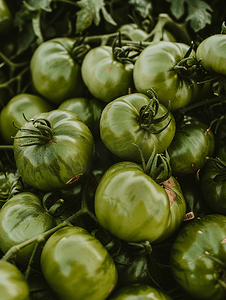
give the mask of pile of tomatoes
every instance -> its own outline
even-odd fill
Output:
[[[187,299],[224,300],[226,296],[226,189],[225,89],[226,37],[223,25],[221,33],[209,36],[199,42],[185,43],[177,40],[165,30],[161,40],[145,42],[147,34],[134,24],[127,24],[112,34],[105,45],[94,45],[92,37],[59,37],[43,41],[33,52],[29,64],[29,79],[31,83],[28,88],[12,97],[4,87],[5,77],[2,71],[0,127],[1,140],[0,207],[0,299],[115,300],[149,299],[158,300]]]

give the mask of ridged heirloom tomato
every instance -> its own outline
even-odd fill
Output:
[[[33,237],[46,231],[52,228],[56,225],[55,219],[46,211],[42,205],[41,199],[35,194],[30,192],[22,192],[17,194],[12,197],[1,207],[0,214],[0,248],[4,254],[12,247],[28,240]],[[15,261],[21,266],[27,266],[31,255],[34,248],[34,242],[18,251],[16,255]]]
[[[35,89],[41,95],[57,106],[61,104],[64,101],[70,98],[83,96],[85,90],[85,86],[81,76],[81,68],[76,59],[75,42],[74,38],[60,37],[43,42],[34,52],[30,62],[32,83]]]
[[[177,129],[173,140],[168,149],[172,170],[173,175],[181,175],[197,171],[205,165],[207,157],[211,157],[213,155],[215,147],[215,141],[213,132],[208,125],[196,118],[192,117],[186,117],[177,125]]]
[[[78,179],[87,172],[95,150],[93,135],[89,129],[76,114],[70,111],[56,109],[46,113],[42,113],[27,121],[18,131],[14,139],[14,155],[18,171],[24,181],[31,186],[44,191],[49,191],[63,188],[72,182]]]
[[[134,93],[117,98],[106,105],[102,112],[100,123],[100,135],[103,142],[108,149],[114,154],[122,159],[138,162],[142,161],[138,146],[141,150],[146,161],[148,160],[155,148],[156,153],[161,153],[169,146],[173,139],[176,130],[175,119],[168,109],[159,102],[151,91],[151,98],[144,94],[140,93]]]
[[[41,265],[44,276],[51,287],[56,293],[60,300],[105,300],[113,291],[117,283],[118,275],[113,259],[101,242],[93,236],[85,229],[77,226],[70,226],[58,230],[49,238],[44,246],[41,256]]]
[[[83,80],[85,84],[88,88],[91,94],[95,97],[107,103],[111,101],[120,96],[128,94],[130,89],[134,90],[133,76],[133,72],[134,64],[131,62],[123,58],[122,59],[117,56],[117,52],[114,56],[115,51],[113,47],[107,46],[98,46],[98,47],[91,49],[86,55],[82,63],[81,71]]]
[[[151,87],[155,91],[158,99],[163,105],[167,106],[169,99],[171,102],[171,108],[173,112],[193,102],[201,91],[201,85],[195,85],[193,79],[188,77],[189,67],[186,66],[187,70],[180,65],[190,48],[188,45],[181,43],[165,41],[160,41],[152,43],[142,51],[135,63],[133,75],[135,87],[137,91],[148,95],[148,91]],[[187,60],[188,64],[195,64],[195,53],[193,49],[189,56],[191,60]]]
[[[226,280],[225,276],[226,264],[226,216],[218,214],[209,214],[197,219],[193,220],[183,227],[175,239],[171,249],[171,266],[172,274],[176,281],[187,293],[187,294],[196,299],[211,300],[222,300],[226,299],[226,293],[225,284]]]
[[[186,206],[184,198],[179,185],[176,179],[171,177],[159,184],[146,173],[140,165],[133,162],[124,161],[112,165],[105,173],[98,184],[95,195],[95,212],[100,225],[111,233],[119,238],[128,242],[140,242],[144,241],[155,242],[166,239],[178,228],[182,221],[186,210]]]

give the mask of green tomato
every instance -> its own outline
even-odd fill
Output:
[[[211,157],[213,153],[215,148],[215,144],[214,135],[212,131],[208,127],[205,123],[194,118],[190,118],[192,119],[184,120],[178,124],[174,138],[172,142],[168,147],[168,151],[170,158],[170,162],[172,169],[173,175],[183,175],[188,173],[192,173],[197,171],[205,165],[207,157]]]
[[[87,172],[94,152],[94,141],[92,133],[89,129],[76,114],[70,111],[57,109],[46,113],[42,113],[29,120],[22,127],[17,133],[14,140],[14,155],[18,171],[24,182],[38,189],[45,191],[49,191],[64,188],[78,179]]]
[[[41,256],[41,265],[43,273],[50,286],[56,293],[60,300],[105,300],[115,288],[118,276],[114,262],[112,258],[100,241],[93,236],[85,229],[75,226],[61,228],[49,238],[44,246]]]
[[[98,184],[95,195],[95,213],[100,225],[114,235],[123,240],[130,242],[143,242],[141,241],[157,242],[165,239],[171,235],[178,228],[182,221],[186,210],[186,205],[179,185],[176,179],[171,177],[160,185],[153,180],[149,175],[145,174],[141,166],[132,162],[119,162],[110,167],[105,173]]]
[[[163,105],[159,104],[154,101],[152,106],[152,100],[146,95],[141,93],[133,93],[118,98],[106,105],[102,112],[100,123],[100,135],[103,142],[108,149],[114,154],[124,160],[129,160],[137,162],[141,162],[141,156],[138,147],[139,147],[143,154],[146,161],[148,160],[155,148],[156,153],[161,153],[169,146],[173,139],[176,130],[174,117],[170,112],[167,116],[167,109]],[[166,118],[162,117],[166,114]],[[158,108],[156,110],[156,103]],[[151,105],[149,110],[150,103]]]
[[[81,71],[83,80],[85,84],[88,88],[91,94],[96,98],[100,99],[105,102],[109,102],[121,96],[129,93],[130,89],[133,89],[134,86],[133,81],[133,72],[134,64],[129,62],[123,63],[113,57],[114,52],[110,46],[98,46],[98,47],[91,49],[86,55],[82,63]]]
[[[75,40],[71,38],[61,38],[63,37],[49,40],[39,45],[39,47],[34,52],[30,62],[32,82],[35,89],[44,97],[54,104],[58,106],[64,101],[70,98],[83,96],[85,90],[85,86],[81,76],[81,68],[76,59],[74,52],[74,48]]]
[[[226,164],[225,160],[220,159],[217,157],[212,160],[208,160],[200,174],[201,191],[207,204],[212,208],[215,213],[223,214],[226,215],[226,179],[225,174],[226,168]]]
[[[171,300],[172,298],[165,293],[158,289],[143,283],[135,283],[137,284],[133,284],[127,285],[118,289],[113,292],[112,296],[110,296],[109,300],[160,300]]]
[[[100,100],[95,98],[91,99],[90,99],[82,97],[78,98],[75,98],[69,99],[63,102],[58,108],[59,109],[65,109],[73,112],[77,114],[81,119],[89,128],[95,137],[99,137],[99,124],[102,111],[104,107],[104,103]]]
[[[188,223],[178,234],[171,248],[171,266],[172,274],[176,281],[188,294],[196,299],[211,300],[224,300],[226,296],[225,284],[226,280],[225,274],[226,256],[226,245],[225,241],[226,233],[226,216],[218,214],[210,214],[194,220]]]
[[[196,51],[196,56],[198,61],[200,61],[201,65],[208,73],[226,75],[226,66],[225,68],[226,60],[225,52],[226,50],[226,35],[224,34],[217,34],[210,36],[202,41],[199,45]]]
[[[145,39],[148,35],[148,33],[141,29],[135,23],[131,23],[129,24],[125,24],[120,27],[117,31],[124,32],[128,32],[129,37],[133,40],[137,41],[141,41]]]
[[[42,98],[33,94],[21,93],[11,98],[7,104],[2,110],[0,114],[0,129],[1,135],[5,143],[9,144],[13,144],[13,140],[12,137],[16,134],[18,130],[13,124],[14,122],[16,126],[20,127],[26,123],[26,121],[23,116],[24,112],[25,117],[29,119],[38,114],[52,110],[52,105]]]
[[[0,214],[0,247],[3,253],[5,253],[12,247],[28,240],[31,238],[48,230],[55,226],[55,221],[53,217],[49,215],[43,207],[40,198],[36,194],[29,192],[22,192],[15,195],[11,198],[1,207]],[[34,248],[34,243],[31,244],[23,248],[17,253],[16,258],[17,263],[23,266],[26,266],[29,260],[31,255]]]
[[[30,300],[30,293],[29,286],[24,276],[18,268],[13,264],[7,261],[1,260],[0,261],[0,289],[1,293],[0,298],[6,300]]]
[[[148,91],[151,87],[155,91],[158,99],[163,105],[167,106],[170,100],[172,113],[183,107],[186,106],[195,100],[201,89],[200,85],[191,84],[195,82],[186,75],[189,70],[179,69],[175,69],[180,62],[185,56],[189,49],[188,45],[181,43],[177,43],[166,41],[161,41],[157,42],[153,42],[142,51],[135,63],[134,68],[133,75],[135,87],[138,92],[148,95]],[[195,56],[195,52],[193,50],[190,55],[191,61],[187,62],[192,64],[196,61],[191,58]]]
[[[0,0],[0,34],[5,36],[5,35],[9,34],[13,25],[13,20],[11,12],[5,0]]]

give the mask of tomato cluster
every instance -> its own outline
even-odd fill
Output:
[[[113,40],[103,38],[101,45],[93,43],[92,37],[59,37],[45,40],[33,49],[29,62],[28,84],[25,90],[11,94],[11,89],[0,88],[1,173],[0,178],[0,298],[12,300],[46,299],[77,300],[130,300],[142,299],[165,300],[183,299],[224,300],[226,295],[226,145],[224,125],[225,119],[225,51],[226,33],[216,34],[199,41],[187,43],[179,40],[168,31],[163,29],[161,40],[148,40],[149,34],[134,24],[125,24],[112,34]],[[5,25],[0,27],[0,35],[10,29],[11,15],[6,11]],[[6,81],[3,71],[2,82]]]

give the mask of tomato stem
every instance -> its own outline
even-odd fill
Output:
[[[126,47],[122,47],[121,38],[121,32],[119,32],[112,44],[112,49],[113,59],[123,64],[130,63],[134,64],[135,62],[135,57],[138,56],[143,49],[143,47],[139,46],[133,46],[131,45]],[[131,56],[130,58],[130,54],[132,52],[136,52]],[[117,44],[118,41],[118,46],[116,46]]]
[[[140,115],[139,119],[140,127],[147,130],[148,131],[153,134],[158,134],[160,133],[167,128],[171,121],[171,118],[168,119],[170,120],[166,123],[167,124],[159,129],[156,129],[156,125],[163,122],[165,120],[169,117],[170,111],[170,104],[167,110],[166,114],[158,118],[155,118],[158,112],[159,108],[159,102],[157,98],[153,95],[153,98],[151,98],[148,104],[140,108]],[[149,91],[153,94],[153,91]]]
[[[13,122],[14,127],[15,127],[20,131],[25,133],[25,135],[17,136],[12,137],[12,138],[20,140],[21,139],[27,139],[27,141],[19,145],[22,146],[27,146],[41,144],[41,145],[46,143],[53,139],[53,133],[50,122],[46,119],[42,118],[33,119],[28,120],[24,114],[23,115],[26,121],[32,123],[35,129],[29,128],[21,128],[17,127]]]

